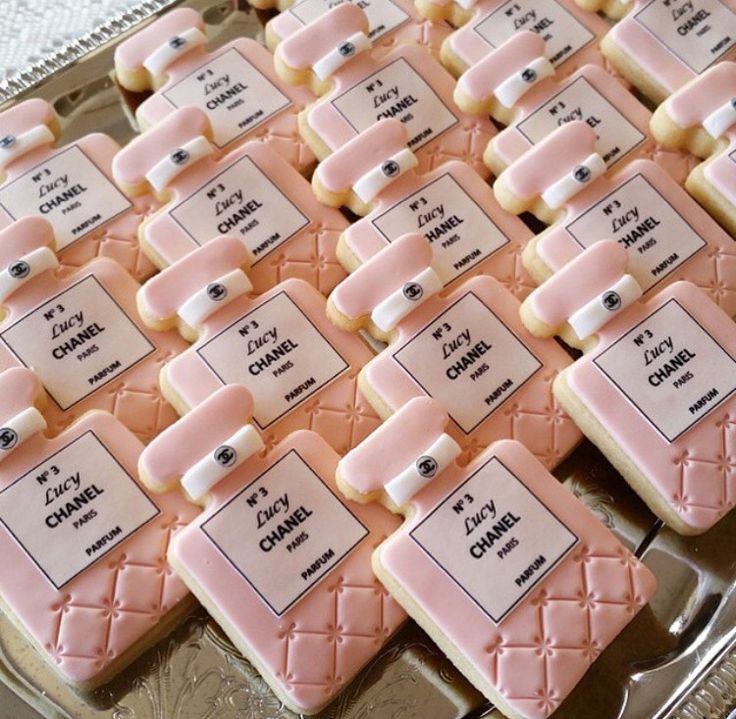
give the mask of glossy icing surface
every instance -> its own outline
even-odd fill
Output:
[[[250,277],[256,292],[261,292],[290,277],[300,277],[327,294],[344,275],[335,255],[338,237],[349,224],[340,213],[319,203],[313,195],[308,182],[270,147],[259,142],[248,142],[225,155],[205,157],[194,162],[170,182],[166,190],[167,203],[140,229],[141,240],[160,266],[167,266],[219,235],[228,234],[241,238],[252,254]],[[146,174],[162,159],[196,137],[210,135],[210,127],[203,112],[195,108],[186,108],[174,112],[157,126],[135,140],[117,156],[114,167],[116,178],[125,186],[139,187],[146,182]]]
[[[126,198],[115,186],[112,175],[112,160],[121,147],[107,135],[95,133],[83,137],[70,144],[58,147],[50,143],[41,145],[17,157],[5,167],[0,192],[0,227],[5,227],[25,217],[39,215],[47,219],[55,228],[60,261],[67,274],[97,256],[114,259],[138,279],[143,279],[154,273],[154,265],[141,253],[136,237],[139,226],[159,205],[149,193],[133,199]],[[44,126],[56,132],[58,120],[51,106],[38,98],[20,103],[0,114],[0,136],[19,136],[33,128]]]
[[[654,592],[654,577],[599,521],[556,481],[523,445],[509,440],[494,443],[464,468],[452,465],[420,491],[400,510],[409,518],[376,552],[383,571],[406,592],[420,613],[416,618],[431,632],[439,632],[442,649],[471,666],[468,678],[503,710],[528,719],[543,719],[556,709],[590,665],[644,605]],[[339,478],[356,492],[375,491],[421,455],[443,429],[448,417],[433,403],[415,400],[339,464]],[[529,562],[538,575],[507,594],[516,572]],[[496,552],[483,549],[499,540]],[[432,531],[441,532],[442,542],[432,538]]]
[[[0,568],[0,590],[3,600],[41,650],[67,682],[92,684],[113,662],[156,629],[156,625],[189,594],[185,586],[166,563],[166,554],[171,537],[196,515],[197,511],[177,494],[153,496],[138,484],[136,463],[143,446],[128,430],[107,413],[91,412],[53,439],[37,434],[0,463],[0,542],[5,560]],[[10,416],[25,407],[38,392],[37,381],[26,370],[13,370],[0,376],[4,399],[3,414]],[[91,555],[75,577],[68,579],[69,563],[84,553],[83,541],[98,537]],[[89,461],[117,472],[114,484],[95,472]],[[44,549],[33,542],[34,535],[57,547]],[[88,521],[68,527],[86,512]],[[117,522],[124,536],[115,531],[115,525],[101,526],[105,522]],[[80,492],[88,498],[85,504],[75,501]],[[42,487],[33,479],[37,476],[45,478]],[[16,502],[23,502],[23,512],[18,512]],[[10,520],[17,539],[7,529]],[[90,514],[88,503],[98,511]],[[144,523],[135,528],[137,518]]]
[[[213,125],[215,145],[220,149],[251,140],[263,142],[280,154],[297,169],[305,171],[314,164],[314,157],[298,134],[297,114],[315,98],[308,89],[290,86],[280,81],[273,68],[273,59],[269,52],[254,40],[242,38],[227,44],[210,53],[202,44],[180,54],[165,68],[164,78],[150,78],[157,90],[139,106],[135,114],[143,127],[154,126],[178,108],[194,105],[207,112]],[[172,11],[120,45],[116,52],[116,66],[123,71],[139,70],[146,58],[158,48],[189,28],[203,29],[202,17],[191,9],[181,8]]]
[[[54,435],[91,409],[108,410],[143,441],[147,441],[176,418],[175,411],[163,400],[158,387],[158,372],[164,363],[186,347],[186,343],[173,332],[161,333],[148,330],[140,320],[135,301],[139,284],[116,263],[106,258],[97,258],[70,275],[49,270],[35,276],[12,293],[4,302],[6,314],[0,328],[0,367],[31,366],[38,372],[50,398],[44,414]],[[53,239],[46,224],[34,218],[11,226],[0,233],[0,266],[5,267],[37,248],[46,246]]]

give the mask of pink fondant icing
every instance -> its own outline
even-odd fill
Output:
[[[608,30],[608,24],[595,14],[583,10],[570,0],[524,0],[520,3],[513,0],[481,0],[473,5],[470,18],[465,25],[451,34],[445,43],[446,48],[464,69],[471,67],[517,32],[530,30],[544,35],[547,45],[547,57],[563,77],[585,64],[606,65],[598,47],[598,42]]]
[[[258,297],[241,296],[214,313],[197,328],[198,340],[191,348],[166,365],[163,376],[186,408],[198,405],[225,383],[243,383],[255,397],[254,420],[269,447],[296,429],[312,429],[324,437],[338,452],[343,453],[374,429],[380,421],[357,388],[357,372],[373,355],[362,340],[334,327],[325,317],[325,298],[315,289],[299,279],[288,279]],[[140,300],[157,319],[171,318],[187,298],[219,277],[242,266],[245,254],[242,244],[233,238],[224,237],[214,240],[173,265],[144,286]]]
[[[191,581],[191,588],[206,606],[215,608],[232,640],[245,648],[266,681],[288,697],[291,709],[312,713],[335,697],[376,653],[406,616],[373,575],[370,558],[374,547],[396,529],[399,521],[383,508],[361,505],[339,498],[334,477],[339,457],[331,446],[312,431],[293,432],[264,455],[249,458],[211,490],[204,513],[172,542],[170,554]],[[168,486],[200,458],[216,448],[247,422],[248,392],[242,386],[224,386],[156,440],[142,455],[141,462],[157,484]],[[312,561],[322,557],[321,567],[308,577],[295,575],[295,565],[283,545],[299,534],[298,530],[279,543],[267,539],[289,516],[308,535],[298,543],[297,563],[306,570]],[[243,555],[232,556],[233,547],[244,547]]]
[[[736,406],[736,396],[730,385],[733,379],[736,338],[732,321],[703,291],[688,282],[676,282],[645,302],[640,301],[619,312],[598,332],[596,345],[564,373],[569,387],[603,427],[633,465],[694,534],[708,530],[734,506],[734,474],[722,457],[730,452],[732,416]],[[562,317],[581,306],[625,273],[626,255],[623,247],[609,240],[591,247],[527,298],[533,312],[552,327],[559,327]],[[665,325],[655,327],[653,318],[662,311]],[[618,358],[626,353],[626,362]],[[589,280],[581,287],[583,277]]]
[[[673,281],[687,279],[702,288],[730,315],[736,315],[736,252],[732,238],[657,164],[648,160],[635,160],[619,170],[594,180],[566,203],[559,219],[536,238],[535,253],[550,272],[556,272],[599,240],[613,238],[628,250],[630,271],[646,292],[657,291]],[[515,187],[529,193],[545,191],[545,182],[552,184],[557,175],[573,169],[581,157],[594,146],[596,132],[582,123],[574,123],[556,131],[509,168],[504,174]],[[557,151],[559,159],[552,171],[544,165]],[[546,167],[549,180],[545,180],[543,171]],[[534,184],[528,184],[533,174]]]
[[[95,685],[121,655],[150,640],[160,622],[189,595],[184,585],[165,562],[170,539],[198,513],[178,494],[154,496],[138,483],[136,464],[143,446],[129,430],[107,412],[90,412],[53,439],[37,433],[0,462],[0,545],[4,559],[0,567],[0,594],[6,606],[32,639],[35,646],[65,681],[84,686]],[[3,398],[1,423],[31,406],[41,387],[28,369],[12,369],[0,374],[0,386]],[[87,500],[80,511],[66,509],[70,516],[59,521],[61,511],[83,493]],[[89,560],[82,543],[94,540],[102,540]],[[70,532],[64,526],[86,515],[88,520]],[[124,535],[114,535],[116,522]],[[43,536],[44,548],[33,538]],[[117,472],[114,483],[106,472]]]
[[[315,98],[307,88],[295,88],[281,82],[275,72],[271,54],[253,39],[239,38],[210,53],[204,45],[192,45],[190,49],[179,53],[165,69],[162,77],[150,77],[150,87],[156,91],[137,107],[136,116],[143,128],[155,125],[179,108],[194,105],[207,112],[213,125],[213,140],[218,149],[230,148],[237,143],[254,140],[264,143],[281,154],[288,162],[301,171],[308,171],[314,163],[314,157],[298,134],[297,114]],[[146,59],[160,47],[187,30],[204,28],[200,14],[190,8],[177,8],[116,47],[115,61],[118,71],[140,71]]]
[[[148,440],[175,419],[175,412],[161,397],[158,387],[158,373],[162,364],[187,346],[174,332],[154,332],[144,326],[136,310],[135,298],[139,285],[120,265],[107,258],[97,258],[71,274],[48,270],[33,277],[13,292],[3,303],[6,313],[0,328],[0,369],[21,365],[32,367],[38,374],[51,398],[44,413],[54,435],[93,408],[109,411],[143,441]],[[5,268],[34,250],[53,244],[53,234],[48,224],[39,218],[30,218],[16,223],[0,232],[0,267]]]
[[[560,77],[559,72],[538,82],[519,98],[513,108],[513,122],[491,141],[489,146],[497,158],[505,167],[518,159],[524,152],[563,124],[576,120],[584,121],[594,129],[598,137],[597,149],[609,167],[632,159],[645,157],[661,161],[679,182],[684,181],[690,166],[686,158],[678,153],[665,151],[647,135],[651,113],[616,79],[598,65],[585,65],[567,77]],[[545,55],[545,43],[541,36],[526,31],[513,36],[467,71],[459,80],[459,87],[477,102],[485,102],[504,81],[519,74],[535,60]]]
[[[389,347],[363,368],[363,378],[390,412],[396,411],[414,397],[430,395],[444,404],[453,420],[448,433],[462,445],[464,462],[498,438],[514,438],[523,442],[550,468],[563,459],[579,441],[579,431],[552,398],[551,385],[556,375],[572,361],[558,345],[534,339],[519,321],[519,300],[490,276],[477,276],[464,282],[452,291],[427,299],[398,323]],[[429,265],[432,255],[423,236],[409,234],[380,251],[337,287],[329,299],[338,311],[355,321],[365,317],[381,302]]]
[[[526,226],[499,206],[486,182],[465,163],[450,160],[426,174],[411,169],[389,184],[374,200],[369,214],[347,228],[341,238],[361,264],[406,232],[423,231],[434,251],[435,265],[446,287],[474,274],[487,274],[495,277],[520,299],[526,296],[532,284],[521,264],[519,251],[532,235]],[[322,185],[334,192],[345,192],[366,172],[406,147],[407,135],[403,125],[396,120],[383,120],[354,138],[319,165],[314,175]]]
[[[545,719],[560,705],[593,662],[645,605],[656,589],[654,577],[578,500],[553,478],[521,443],[504,439],[489,446],[466,467],[453,464],[435,477],[399,510],[408,518],[375,552],[382,570],[407,593],[407,610],[419,610],[414,617],[452,658],[472,667],[467,677],[505,713],[528,719]],[[449,419],[437,404],[425,398],[413,400],[338,464],[338,477],[353,490],[362,493],[377,491],[400,472],[414,463],[440,435]],[[536,577],[508,596],[515,572],[528,565],[537,566]],[[484,536],[487,544],[502,532],[500,542],[478,556]]]
[[[159,265],[168,266],[218,235],[229,234],[240,238],[252,253],[250,277],[257,292],[262,292],[288,277],[300,277],[327,294],[344,275],[335,255],[337,239],[349,224],[340,213],[319,203],[311,191],[308,181],[268,146],[250,141],[222,157],[208,156],[193,163],[171,181],[166,189],[167,202],[140,230],[141,241]],[[195,108],[185,108],[175,112],[150,131],[135,140],[117,155],[113,169],[121,185],[139,187],[146,182],[146,175],[156,164],[178,148],[197,137],[210,135],[206,114]]]
[[[483,177],[488,177],[488,171],[480,160],[482,149],[496,131],[488,119],[473,117],[459,110],[452,99],[454,80],[426,51],[414,45],[400,45],[378,56],[369,51],[356,54],[332,74],[330,90],[304,112],[304,120],[331,153],[383,118],[394,117],[404,122],[410,135],[409,144],[418,157],[420,171],[426,171],[449,159],[464,159]],[[357,32],[367,32],[368,21],[364,12],[354,5],[344,3],[334,8],[280,43],[276,50],[277,58],[289,68],[306,72],[319,60]]]
[[[56,231],[59,257],[66,274],[97,256],[108,257],[118,262],[139,280],[151,275],[155,268],[139,250],[136,234],[139,226],[159,205],[149,193],[133,199],[125,198],[114,185],[111,166],[119,145],[107,135],[94,132],[62,147],[50,141],[19,155],[0,172],[0,227],[6,227],[14,221],[33,215],[41,215],[51,222]],[[52,107],[41,99],[31,99],[18,104],[0,114],[0,138],[16,138],[39,127],[46,127],[55,135],[58,131],[58,119]]]
[[[725,59],[733,59],[736,55],[736,4],[731,0],[697,0],[672,5],[664,0],[639,0],[628,14],[610,30],[608,39],[667,94],[676,90],[715,63]]]

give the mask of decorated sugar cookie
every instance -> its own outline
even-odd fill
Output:
[[[432,246],[435,267],[444,287],[472,274],[488,274],[495,277],[517,296],[523,298],[533,285],[522,267],[520,258],[521,248],[532,236],[527,227],[500,207],[487,183],[465,163],[454,161],[444,163],[428,173],[415,172],[416,159],[406,145],[408,135],[403,125],[395,120],[382,120],[343,146],[319,165],[312,180],[315,193],[322,201],[335,206],[346,205],[354,210],[369,211],[365,217],[349,226],[341,235],[338,245],[338,257],[348,270],[352,271],[389,244],[406,233],[421,232]],[[389,177],[380,169],[395,161],[402,169]]]
[[[612,76],[599,66],[587,64],[566,78],[560,78],[545,56],[545,42],[541,35],[524,31],[513,36],[464,73],[459,79],[455,92],[455,100],[463,110],[475,114],[491,114],[497,121],[510,125],[490,141],[483,158],[495,175],[560,126],[575,120],[585,122],[594,130],[598,138],[596,148],[608,167],[639,157],[656,159],[668,169],[679,182],[684,180],[691,165],[682,153],[666,152],[648,136],[650,112]]]
[[[736,315],[736,247],[732,238],[717,225],[658,164],[647,160],[636,160],[610,174],[599,174],[606,166],[596,149],[596,133],[584,123],[574,122],[560,128],[511,165],[496,181],[494,189],[502,205],[515,213],[531,209],[552,220],[552,225],[533,239],[525,248],[523,258],[525,266],[537,282],[541,282],[600,240],[613,239],[627,252],[630,272],[645,293],[657,291],[675,280],[686,279],[701,287],[730,315]],[[565,335],[571,344],[577,344],[576,337]]]
[[[579,442],[580,433],[552,398],[551,385],[557,373],[572,362],[568,354],[558,345],[537,340],[525,330],[519,319],[519,301],[495,279],[487,276],[472,277],[448,293],[438,294],[443,285],[432,265],[432,248],[421,234],[403,235],[367,261],[335,289],[328,300],[328,315],[338,326],[355,331],[363,327],[389,341],[389,346],[361,370],[360,388],[384,421],[415,396],[431,396],[446,408],[453,422],[449,431],[462,448],[465,462],[497,438],[515,438],[524,443],[550,468],[563,459]]]
[[[418,8],[429,15],[444,17],[460,27],[445,40],[441,49],[441,59],[444,66],[457,77],[511,37],[521,31],[530,31],[541,35],[546,42],[547,59],[562,77],[589,63],[600,65],[604,63],[597,44],[610,27],[602,18],[582,10],[571,0],[479,0],[475,2],[457,2],[453,0],[420,0]]]
[[[313,84],[323,97],[300,114],[300,132],[318,158],[322,159],[380,120],[394,118],[405,124],[409,137],[408,145],[416,154],[422,170],[430,169],[449,159],[465,159],[483,178],[489,175],[480,158],[483,149],[496,130],[487,118],[472,117],[459,111],[452,98],[454,80],[426,51],[415,45],[400,45],[378,56],[371,52],[371,42],[368,38],[368,16],[358,7],[351,4],[340,4],[284,40],[276,48],[275,57],[277,72],[286,80],[295,84]]]
[[[140,290],[138,306],[149,325],[162,329],[176,325],[194,345],[162,368],[161,391],[182,415],[199,404],[224,384],[243,384],[254,397],[253,421],[269,446],[296,429],[312,429],[320,433],[341,455],[376,427],[380,421],[357,388],[357,372],[374,355],[361,339],[336,329],[325,317],[325,297],[304,281],[289,278],[260,296],[248,296],[252,288],[242,267],[248,264],[248,252],[241,242],[233,237],[220,237],[201,247],[156,276]]]
[[[341,213],[323,206],[313,196],[308,181],[269,147],[261,143],[250,142],[219,158],[213,154],[210,125],[203,111],[190,107],[176,111],[153,129],[133,141],[116,156],[113,169],[116,180],[126,192],[133,194],[151,189],[166,200],[165,206],[140,227],[141,247],[158,267],[164,268],[219,235],[230,234],[241,239],[252,255],[251,280],[259,293],[290,277],[301,277],[327,294],[344,275],[335,255],[337,239],[349,224]]]
[[[522,318],[529,329],[538,336],[552,336],[567,324],[591,349],[557,377],[554,384],[555,396],[590,440],[596,444],[656,515],[681,534],[699,534],[709,529],[733,507],[735,477],[725,458],[730,454],[731,418],[736,407],[736,329],[732,320],[702,290],[685,281],[667,286],[646,302],[638,301],[642,290],[627,269],[627,253],[621,245],[610,240],[598,242],[574,259],[529,296],[522,307]]]
[[[365,11],[369,21],[368,37],[374,45],[376,53],[400,43],[416,43],[428,50],[434,55],[439,55],[441,45],[452,29],[444,22],[434,23],[423,18],[411,0],[361,0],[355,3]],[[336,3],[332,0],[255,0],[258,7],[275,5],[281,10],[280,14],[270,20],[266,25],[265,32],[266,44],[273,52],[280,41],[329,11]],[[354,0],[342,0],[350,3]]]
[[[732,0],[636,0],[627,15],[612,28],[602,41],[601,50],[617,71],[653,102],[661,102],[670,94],[719,61],[736,57],[736,2]]]
[[[154,267],[141,252],[137,242],[137,232],[140,222],[158,206],[152,195],[143,195],[133,200],[127,198],[113,183],[111,167],[113,158],[120,146],[109,136],[99,133],[89,134],[65,146],[56,146],[60,131],[59,120],[51,105],[40,99],[31,99],[18,103],[0,115],[0,228],[29,216],[41,216],[52,224],[56,237],[56,246],[63,270],[70,272],[96,256],[110,257],[118,262],[139,280],[154,273]]]
[[[0,552],[0,605],[64,681],[87,690],[104,683],[170,630],[193,604],[185,586],[166,563],[166,552],[171,538],[198,513],[195,509],[175,493],[155,497],[139,483],[136,466],[143,444],[109,412],[90,412],[51,440],[45,434],[46,423],[35,405],[43,400],[43,390],[35,375],[25,368],[14,368],[0,374]]]
[[[335,471],[339,457],[320,435],[306,430],[292,433],[263,455],[263,441],[250,422],[254,403],[242,384],[223,387],[155,440],[140,458],[141,475],[156,488],[170,488],[179,480],[192,500],[206,503],[203,513],[174,539],[169,550],[169,561],[196,596],[286,706],[296,713],[313,714],[334,698],[376,654],[406,616],[373,575],[370,558],[374,548],[398,527],[397,519],[382,508],[363,506],[341,498],[335,485]]]
[[[690,152],[694,157],[706,161],[694,168],[686,182],[686,188],[709,213],[732,234],[736,234],[736,161],[736,111],[733,106],[736,95],[736,62],[721,62],[686,85],[665,101],[653,115],[651,125],[654,136],[665,146]]]
[[[374,551],[373,570],[392,594],[466,677],[509,719],[545,719],[561,704],[589,667],[652,597],[656,579],[577,498],[559,483],[522,443],[509,440],[494,442],[464,468],[455,463],[460,449],[447,431],[450,418],[438,402],[426,397],[413,399],[366,440],[338,463],[337,484],[348,497],[363,502],[378,501],[406,517],[403,525]]]
[[[0,301],[5,312],[0,327],[0,369],[21,365],[33,369],[39,377],[50,399],[44,414],[54,435],[91,409],[107,410],[145,442],[176,418],[175,411],[162,399],[156,378],[163,363],[185,348],[187,344],[174,333],[154,332],[145,327],[136,310],[136,295],[139,285],[119,264],[107,258],[94,259],[72,274],[60,275],[54,249],[54,235],[49,223],[39,217],[31,217],[17,222],[0,232]]]
[[[212,124],[214,145],[219,151],[249,140],[260,140],[278,152],[297,169],[306,172],[314,165],[314,157],[299,136],[296,115],[315,97],[305,88],[293,88],[281,82],[274,71],[272,55],[252,38],[239,38],[209,53],[202,15],[190,8],[176,8],[117,46],[115,53],[115,70],[118,81],[125,88],[136,92],[155,91],[137,107],[136,118],[143,129],[153,126],[180,107],[194,106],[206,112]]]

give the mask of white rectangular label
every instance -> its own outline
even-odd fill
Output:
[[[369,38],[374,41],[395,30],[409,19],[409,15],[395,3],[390,0],[301,0],[288,11],[301,22],[307,24],[320,17],[332,8],[345,2],[350,2],[358,6],[366,13],[369,23]]]
[[[0,338],[22,363],[36,372],[48,393],[62,410],[66,410],[121,375],[138,362],[155,351],[154,346],[94,276],[88,276],[52,298],[20,319],[0,334]]]
[[[405,124],[409,138],[408,147],[417,150],[456,124],[458,120],[430,86],[405,59],[399,58],[332,100],[332,104],[357,133],[366,130],[381,119],[394,118]]]
[[[663,436],[670,442],[674,441],[703,417],[726,400],[736,389],[736,361],[725,350],[687,311],[677,300],[671,299],[594,358],[593,362]]]
[[[595,38],[594,34],[580,22],[556,0],[508,0],[490,14],[486,15],[474,26],[474,30],[493,47],[497,47],[519,31],[530,31],[541,35],[545,41],[547,57],[554,66],[561,64],[587,45]]]
[[[579,539],[496,457],[492,457],[466,480],[411,531],[410,535],[418,544],[495,624],[499,624],[508,614],[567,554]]]
[[[31,169],[0,189],[0,205],[15,221],[34,214],[43,217],[53,225],[58,251],[83,238],[132,207],[131,203],[78,146],[72,145]]]
[[[466,434],[471,432],[517,391],[541,368],[542,364],[521,341],[477,296],[470,292],[459,299],[393,355],[399,364],[426,393],[443,404],[451,417]]]
[[[254,420],[260,429],[265,429],[345,372],[349,365],[287,294],[282,291],[220,332],[196,350],[199,355],[223,384],[234,383],[245,385],[253,395],[255,408]]]
[[[55,588],[59,589],[113,549],[160,513],[158,508],[92,431],[88,431],[48,458],[0,492],[0,520]]]
[[[526,118],[517,124],[517,128],[526,139],[533,144],[538,143],[560,126],[572,121],[583,121],[595,130],[598,138],[596,149],[609,167],[619,161],[644,141],[647,137],[583,77],[579,77],[569,85],[536,109]]]
[[[636,21],[649,31],[669,50],[695,73],[701,73],[725,54],[736,43],[736,15],[719,0],[654,0],[633,15]]]
[[[291,105],[291,100],[254,66],[233,47],[199,68],[164,92],[163,96],[175,107],[196,106],[207,113],[213,126],[215,143],[220,149],[257,127],[279,112]]]
[[[255,264],[276,249],[309,224],[309,220],[293,202],[265,175],[249,157],[245,156],[213,178],[208,183],[184,200],[171,211],[171,216],[196,243],[201,245],[221,234],[240,236],[253,255]]]
[[[201,529],[276,615],[281,616],[353,551],[370,532],[301,457],[295,450],[291,451],[243,489],[203,523]]]
[[[432,246],[434,254],[434,267],[446,286],[507,244],[509,240],[493,222],[483,209],[450,174],[445,174],[420,189],[371,221],[378,231],[390,242],[407,233],[422,232]]]
[[[581,247],[586,248],[603,239],[615,239],[627,250],[629,259],[629,270],[645,292],[668,276],[707,244],[665,198],[642,175],[636,175],[590,208],[565,228]]]

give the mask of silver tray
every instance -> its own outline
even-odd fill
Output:
[[[701,538],[682,538],[663,527],[594,448],[586,442],[555,472],[655,573],[659,586],[653,601],[609,647],[554,716],[561,719],[722,719],[736,707],[736,511]],[[79,719],[294,719],[201,608],[193,613],[173,633],[140,658],[109,685],[91,695],[80,696],[62,683],[4,616],[0,615],[0,719],[23,719],[39,716]],[[111,74],[113,47],[132,28],[174,5],[189,5],[203,11],[213,45],[244,35],[261,39],[263,17],[242,2],[203,0],[148,0],[0,84],[0,101],[6,104],[33,95],[50,100],[61,118],[64,143],[93,131],[106,132],[123,144],[135,135],[131,112],[137,98],[118,91]],[[333,704],[320,714],[321,719],[497,719],[501,716],[466,682],[425,635],[410,621]],[[8,687],[23,700],[13,698]]]

